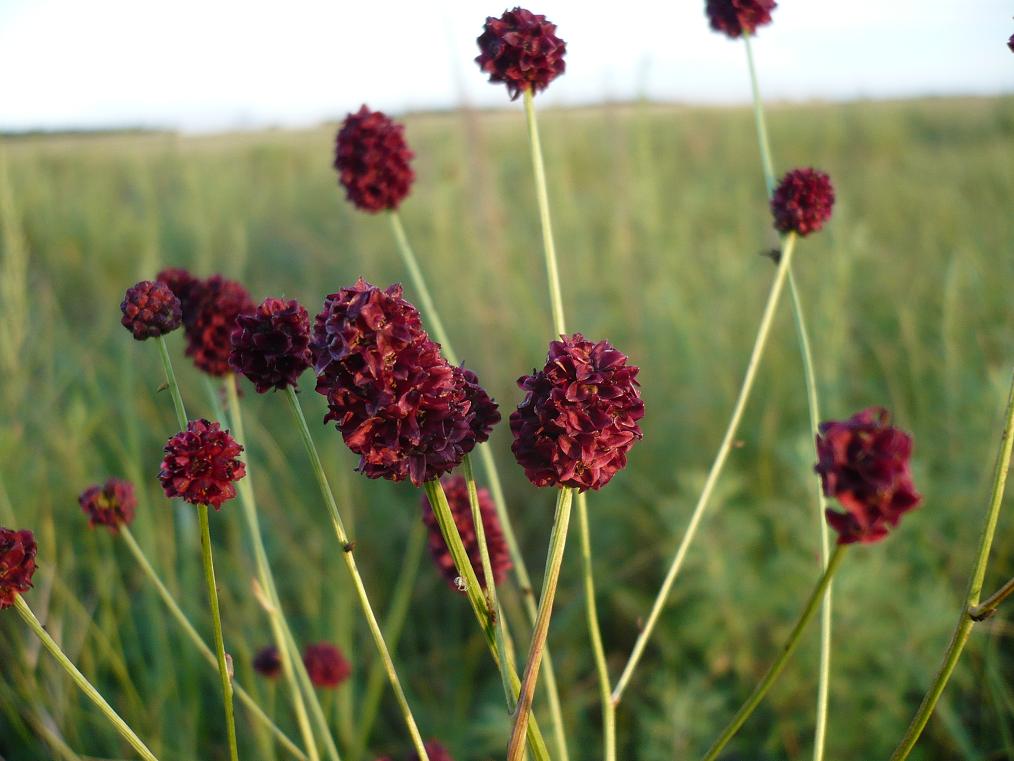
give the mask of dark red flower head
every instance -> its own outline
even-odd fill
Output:
[[[479,545],[473,520],[466,481],[461,475],[442,479],[442,484],[455,522],[477,578],[484,579]],[[494,504],[487,489],[479,487],[477,494],[495,584],[501,584],[512,566],[508,548]],[[437,566],[451,587],[457,589],[458,572],[453,559],[443,537],[429,502],[424,495],[421,501],[424,522],[428,530],[430,551]]]
[[[184,268],[168,268],[159,272],[156,278],[157,282],[165,284],[180,301],[183,325],[188,326],[193,322],[194,312],[193,307],[201,286],[201,281]]]
[[[435,740],[431,740],[424,743],[424,747],[426,751],[429,761],[454,761],[450,754],[440,743]],[[413,752],[408,756],[408,761],[420,761],[417,753]]]
[[[232,351],[229,357],[230,366],[254,383],[259,393],[264,393],[272,388],[283,389],[289,386],[296,386],[300,375],[311,363],[309,344],[310,324],[307,310],[294,300],[287,301],[276,298],[268,298],[254,311],[236,317],[236,328],[231,335]]]
[[[348,115],[337,135],[334,166],[346,191],[348,200],[361,210],[371,212],[396,209],[409,192],[415,176],[410,164],[414,155],[405,141],[403,126],[379,111],[370,111],[364,104],[357,113]]]
[[[255,311],[255,306],[249,294],[240,283],[215,275],[196,285],[191,295],[192,318],[188,323],[186,311],[184,320],[188,342],[185,355],[192,357],[197,367],[213,376],[222,376],[230,372],[229,357],[232,350],[231,336],[236,327],[236,322],[238,315]]]
[[[835,198],[834,190],[828,175],[812,168],[803,168],[790,171],[782,178],[771,199],[771,208],[774,218],[774,227],[782,233],[795,232],[802,236],[819,231],[830,218]]]
[[[189,422],[185,431],[176,434],[169,439],[164,449],[165,454],[159,476],[167,498],[180,498],[192,504],[207,504],[219,510],[224,502],[235,497],[236,493],[234,482],[245,476],[245,464],[237,458],[243,449],[227,431],[221,429],[219,423],[202,419]]]
[[[828,523],[839,535],[838,543],[875,542],[884,539],[890,528],[897,525],[902,515],[917,506],[922,499],[913,486],[909,465],[913,442],[909,435],[889,424],[889,413],[883,408],[872,407],[858,413],[846,421],[831,421],[820,424],[817,439],[818,464],[814,468],[821,478],[825,495],[836,498],[846,512],[842,513],[828,509],[826,515]]]
[[[771,20],[771,13],[777,6],[776,0],[707,0],[706,9],[712,30],[721,32],[734,39],[742,36],[744,31],[751,35],[755,33],[757,27],[769,24]]]
[[[482,34],[477,38],[480,54],[475,60],[483,72],[488,73],[490,83],[505,83],[512,100],[530,88],[534,94],[546,88],[553,79],[565,72],[566,43],[555,34],[556,25],[548,21],[544,15],[537,15],[519,7],[507,11],[499,18],[487,17]]]
[[[128,481],[116,478],[109,478],[104,484],[91,486],[80,494],[78,501],[82,509],[89,517],[89,526],[94,527],[100,525],[107,526],[111,532],[116,533],[120,525],[129,525],[133,520],[137,504],[134,486]]]
[[[17,531],[0,527],[0,610],[12,606],[16,595],[23,594],[32,587],[32,578],[36,568],[36,559],[37,548],[33,533],[27,530]]]
[[[575,487],[582,491],[601,488],[625,465],[627,452],[642,435],[638,422],[644,411],[636,378],[639,368],[627,364],[628,357],[604,340],[594,344],[578,333],[550,344],[547,362],[542,370],[519,379],[518,384],[527,394],[509,420],[514,438],[511,451],[531,482],[537,486]]]
[[[178,328],[181,324],[182,314],[180,301],[168,286],[160,282],[142,281],[127,290],[121,305],[121,324],[129,330],[137,341],[164,335]]]
[[[311,345],[317,377],[316,391],[327,398],[329,409],[324,421],[335,421],[348,447],[360,456],[359,471],[369,477],[399,481],[409,477],[416,486],[452,470],[477,443],[485,440],[500,414],[469,371],[451,367],[423,329],[417,310],[403,298],[401,286],[393,285],[384,291],[360,279],[355,285],[328,296],[315,321]]]
[[[256,655],[252,663],[254,670],[263,676],[272,679],[280,675],[282,670],[282,665],[278,649],[273,645],[262,648]]]
[[[1012,34],[1007,43],[1009,48],[1013,53],[1014,51],[1014,34]]]
[[[328,643],[319,643],[306,646],[303,656],[303,661],[310,679],[316,687],[331,688],[337,687],[351,675],[351,666],[337,647]]]

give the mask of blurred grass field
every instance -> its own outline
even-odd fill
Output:
[[[135,343],[117,322],[123,290],[169,264],[242,279],[256,299],[284,293],[317,312],[324,296],[362,275],[377,284],[407,280],[385,220],[357,213],[345,203],[330,166],[333,128],[185,137],[169,134],[4,139],[0,144],[0,525],[35,530],[41,566],[28,601],[73,658],[164,761],[225,758],[217,677],[182,636],[116,536],[88,529],[75,495],[109,474],[132,478],[142,495],[134,532],[202,632],[211,636],[197,547],[176,544],[173,513],[155,481],[163,442],[176,428],[154,344]],[[1014,352],[1011,311],[1014,269],[1014,98],[780,106],[768,113],[777,168],[812,164],[830,172],[839,193],[832,225],[801,244],[795,266],[810,324],[825,417],[844,417],[867,405],[886,405],[915,437],[914,478],[926,501],[887,542],[853,550],[836,582],[828,759],[885,759],[899,739],[939,663],[964,591],[985,506]],[[612,678],[619,674],[689,516],[733,404],[774,268],[760,253],[774,245],[749,110],[642,106],[546,112],[542,124],[568,323],[592,338],[607,337],[639,364],[647,413],[627,470],[590,499],[599,609]],[[701,754],[771,662],[818,574],[811,438],[795,334],[785,299],[735,451],[654,639],[619,711],[620,760],[691,759]],[[457,349],[508,413],[521,397],[514,379],[542,362],[552,332],[521,106],[509,112],[420,115],[406,119],[418,177],[402,215]],[[323,700],[343,749],[356,734],[366,673],[374,653],[283,398],[246,390],[247,447],[282,601],[300,641],[336,640],[356,664],[353,680]],[[501,758],[508,728],[499,682],[464,600],[452,594],[424,556],[396,659],[424,735],[441,738],[459,761]],[[121,759],[128,750],[11,613],[0,617],[0,759]],[[979,627],[913,759],[1014,759],[1014,605]],[[413,488],[360,478],[336,431],[318,425],[325,409],[308,373],[303,380],[304,406],[347,515],[374,604],[385,611],[420,509]],[[297,738],[284,691],[252,675],[249,659],[271,633],[250,588],[255,569],[235,505],[212,517],[226,638],[238,676]],[[571,536],[551,636],[573,761],[600,757],[599,711],[580,588],[578,538]],[[781,681],[734,743],[729,759],[809,759],[817,672],[815,625]],[[492,440],[529,567],[541,571],[552,514],[552,494],[532,489],[512,460],[505,423]],[[180,334],[169,339],[191,416],[214,415],[215,393],[183,356]],[[409,744],[389,693],[364,758],[407,755]],[[986,591],[1014,575],[1014,517],[1009,504],[997,535]],[[264,737],[238,708],[243,756],[268,759]],[[507,613],[521,630],[518,595],[505,587]]]

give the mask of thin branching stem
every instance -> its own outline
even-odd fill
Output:
[[[969,615],[974,621],[979,622],[983,621],[993,615],[1001,604],[1014,593],[1014,578],[1010,578],[1000,589],[981,604],[975,607],[969,611]]]

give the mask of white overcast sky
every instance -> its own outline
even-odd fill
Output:
[[[504,3],[469,0],[277,0],[271,2],[220,0],[0,0],[0,129],[87,127],[131,125],[207,130],[268,125],[304,125],[339,116],[363,103],[393,111],[452,106],[464,101],[481,106],[506,104],[505,88],[487,84],[472,60],[484,16],[502,13]],[[1014,1],[1002,0],[782,0],[770,26],[760,29],[755,46],[764,96],[774,99],[881,97],[936,94],[1014,93],[1014,56],[1004,43],[1014,31]],[[541,0],[530,8],[551,18],[568,44],[567,73],[539,98],[546,104],[583,103],[645,95],[655,99],[719,103],[743,102],[749,94],[742,44],[709,31],[701,0],[618,0]]]

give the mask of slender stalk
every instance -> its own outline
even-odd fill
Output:
[[[316,759],[318,753],[308,714],[307,704],[329,757],[334,761],[339,761],[340,757],[327,720],[306,670],[297,644],[286,619],[263,542],[248,461],[247,475],[237,483],[244,516],[254,553],[259,581],[267,596],[271,607],[268,611],[274,638],[282,661],[283,673],[288,683],[298,724],[311,759]],[[225,379],[230,421],[240,443],[247,446],[235,375]]]
[[[1014,578],[1011,578],[995,593],[989,597],[986,601],[970,610],[969,615],[974,621],[979,622],[985,620],[994,614],[999,606],[1001,604],[1014,593]]]
[[[416,752],[422,761],[428,761],[425,746],[410,707],[368,596],[354,557],[353,545],[350,541],[339,512],[338,507],[302,411],[295,389],[290,386],[286,390],[286,396],[295,419],[331,520],[336,536],[343,550],[342,554],[352,579],[360,605],[391,685]]]
[[[494,660],[499,664],[500,655],[497,648],[495,630],[490,624],[488,611],[481,587],[453,518],[446,496],[439,480],[435,479],[425,483],[423,487],[445,542],[455,563],[458,573],[466,583],[464,591],[487,642],[487,646]],[[535,717],[532,717],[528,725],[527,734],[529,747],[536,761],[548,761],[549,755]],[[512,664],[509,670],[512,693],[519,693],[521,682]]]
[[[615,708],[610,695],[611,684],[600,629],[596,601],[589,524],[587,510],[587,501],[585,493],[579,493],[577,499],[577,508],[580,533],[588,626],[599,684],[602,714],[604,754],[605,761],[616,761]]]
[[[543,652],[548,634],[554,600],[564,553],[574,492],[573,488],[560,489],[551,536],[538,612],[515,713],[514,724],[508,750],[507,761],[520,761],[524,752],[524,740],[530,715]]]
[[[164,336],[160,336],[156,339],[164,371],[176,414],[178,423],[181,431],[185,430],[187,426],[188,420],[178,384],[175,375],[169,353],[166,340]]]
[[[81,690],[100,710],[124,739],[132,746],[145,761],[159,761],[156,757],[63,652],[36,617],[29,606],[19,594],[14,596],[14,606],[25,622],[50,653],[55,658]]]
[[[995,467],[992,493],[980,539],[976,562],[972,571],[966,596],[951,640],[945,653],[943,662],[907,731],[891,757],[891,761],[902,761],[909,756],[928,722],[955,668],[975,622],[970,614],[978,605],[1001,507],[1014,443],[1014,377],[1008,398],[998,457]]]
[[[832,589],[830,585],[822,603],[819,669],[813,755],[814,761],[823,761],[826,741],[829,696],[832,631]],[[790,267],[788,271],[788,283],[794,318],[803,364],[810,422],[810,434],[814,441],[820,420],[818,395],[812,355],[805,316],[795,278]],[[749,32],[744,31],[744,40],[750,76],[755,122],[767,196],[770,198],[774,191],[776,182],[762,99],[760,92]],[[830,551],[829,531],[824,516],[828,505],[819,478],[809,475],[816,488],[817,520],[821,566],[826,568]]]
[[[734,736],[761,702],[784,669],[800,641],[801,635],[816,612],[830,582],[845,556],[845,545],[836,545],[827,565],[809,599],[803,612],[790,634],[778,657],[768,670],[760,682],[726,728],[704,756],[704,761],[714,761],[722,750]]]
[[[129,528],[125,525],[120,527],[120,535],[144,573],[155,587],[165,606],[200,653],[213,667],[217,667],[217,658],[179,606],[175,599],[151,565]],[[307,756],[268,716],[247,691],[234,682],[234,691],[237,698],[244,704],[254,717],[266,727],[292,756],[303,761],[307,761]]]
[[[642,655],[666,602],[700,524],[719,476],[727,459],[744,413],[768,339],[776,310],[788,273],[796,241],[794,232],[786,237],[775,278],[772,284],[751,355],[732,415],[700,496],[692,514],[685,534],[678,548],[648,617],[612,695],[613,704],[618,704]]]

